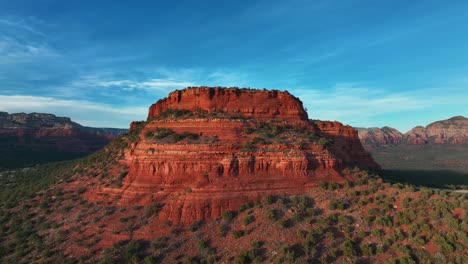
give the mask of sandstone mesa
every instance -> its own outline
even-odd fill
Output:
[[[258,200],[267,195],[292,195],[306,192],[314,185],[323,181],[341,182],[354,179],[348,171],[349,168],[378,169],[378,165],[362,147],[355,129],[337,122],[309,120],[300,100],[287,92],[232,88],[208,87],[197,87],[171,92],[167,98],[158,101],[150,107],[147,122],[132,122],[131,133],[137,133],[137,139],[126,149],[120,162],[129,168],[121,188],[97,188],[86,193],[89,200],[115,199],[121,205],[147,205],[159,203],[164,205],[159,218],[177,224],[217,218],[225,211],[236,210],[246,202]],[[140,231],[142,235],[152,231],[149,227]]]

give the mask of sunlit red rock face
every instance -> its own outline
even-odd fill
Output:
[[[150,107],[149,120],[139,134],[139,142],[133,143],[122,162],[128,165],[129,172],[125,179],[122,189],[111,191],[122,205],[146,205],[158,202],[165,205],[160,217],[176,223],[190,223],[196,220],[212,219],[218,217],[227,210],[236,210],[243,204],[271,194],[284,194],[288,195],[304,193],[312,186],[321,181],[333,181],[340,182],[354,179],[343,169],[356,166],[375,170],[378,166],[360,144],[356,130],[337,122],[309,121],[299,99],[286,92],[229,88],[212,88],[202,87],[173,92],[165,99],[159,101]],[[245,118],[233,117],[215,117],[157,118],[168,109],[206,110],[208,112],[220,111],[230,114],[242,114]],[[192,135],[195,139],[182,139],[176,143],[155,139],[154,135],[160,136],[162,128],[181,134]],[[137,122],[131,125],[136,130]]]
[[[238,88],[229,89],[218,87],[214,88],[206,87],[198,87],[170,93],[168,97],[159,101],[151,106],[149,111],[148,118],[155,117],[168,108],[179,109],[185,109],[194,111],[198,109],[206,110],[210,112],[214,110],[220,110],[230,114],[241,114],[245,117],[260,119],[307,120],[308,116],[302,105],[301,101],[287,92],[261,90],[243,89],[236,89]]]

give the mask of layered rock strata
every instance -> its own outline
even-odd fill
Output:
[[[146,123],[132,123],[131,133],[138,133],[138,138],[125,153],[122,162],[130,168],[121,188],[101,190],[116,197],[121,205],[149,205],[155,203],[165,204],[160,217],[175,223],[186,223],[219,217],[225,211],[238,209],[241,205],[268,195],[288,195],[304,193],[313,185],[323,181],[334,182],[353,180],[353,176],[346,173],[345,168],[354,167],[377,169],[378,166],[360,144],[357,131],[340,123],[309,120],[300,100],[287,92],[244,89],[199,87],[176,91],[151,106]]]

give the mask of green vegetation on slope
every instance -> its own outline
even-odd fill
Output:
[[[418,189],[410,185],[384,183],[380,179],[363,175],[356,183],[324,183],[304,195],[287,197],[281,196],[266,196],[260,201],[247,203],[235,211],[225,212],[221,219],[205,222],[197,222],[190,226],[167,225],[168,233],[148,240],[134,239],[117,242],[112,248],[104,249],[98,246],[110,225],[116,236],[132,234],[150,224],[157,218],[162,205],[122,207],[112,203],[91,203],[82,198],[85,187],[73,188],[63,183],[38,193],[32,198],[11,209],[3,207],[0,212],[1,231],[0,236],[1,262],[27,263],[34,262],[75,263],[80,261],[94,263],[218,263],[224,261],[231,263],[388,263],[466,263],[468,260],[464,252],[468,247],[468,239],[466,235],[468,202],[466,195],[424,188]],[[73,246],[74,252],[83,252],[82,257],[70,257],[65,249]],[[87,176],[89,167],[94,167],[99,160],[94,161],[82,168]],[[91,175],[88,181],[100,179],[100,175]],[[93,232],[88,233],[91,225]]]

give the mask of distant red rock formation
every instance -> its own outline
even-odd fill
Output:
[[[359,132],[359,137],[363,145],[368,147],[377,146],[382,146],[404,144],[414,144],[418,145],[431,144],[468,144],[468,118],[461,116],[457,116],[446,120],[437,121],[430,124],[425,127],[421,126],[417,126],[404,134],[395,129],[389,127],[377,128],[356,128]]]
[[[400,144],[402,141],[404,136],[401,132],[396,129],[389,127],[384,127],[380,128],[357,128],[359,137],[363,145],[393,145]]]
[[[409,131],[405,135],[405,140],[410,143],[415,144],[468,144],[468,118],[461,116],[457,116],[446,120],[438,121],[432,123],[426,126],[427,127],[418,126]]]
[[[0,167],[12,168],[32,165],[36,164],[80,157],[94,152],[116,138],[121,134],[126,132],[126,129],[97,128],[85,127],[72,121],[67,117],[58,117],[52,114],[36,113],[21,113],[9,114],[5,112],[0,112]]]
[[[221,216],[226,210],[236,210],[246,202],[258,200],[264,196],[276,194],[287,195],[304,193],[312,186],[322,181],[341,182],[354,179],[344,169],[357,167],[375,169],[380,168],[362,147],[356,130],[337,122],[313,121],[309,120],[300,100],[287,92],[229,88],[217,88],[200,87],[171,92],[168,97],[152,105],[149,111],[147,123],[132,123],[131,127],[134,133],[138,124],[144,125],[138,135],[139,140],[133,143],[121,162],[129,166],[129,171],[121,189],[110,191],[106,189],[100,190],[117,197],[121,205],[161,203],[165,205],[160,217],[175,223],[190,223],[197,220],[211,219]],[[191,114],[177,118],[166,118],[160,117],[169,109],[201,111],[209,114],[202,116]],[[98,199],[100,193],[90,194],[90,199]]]

